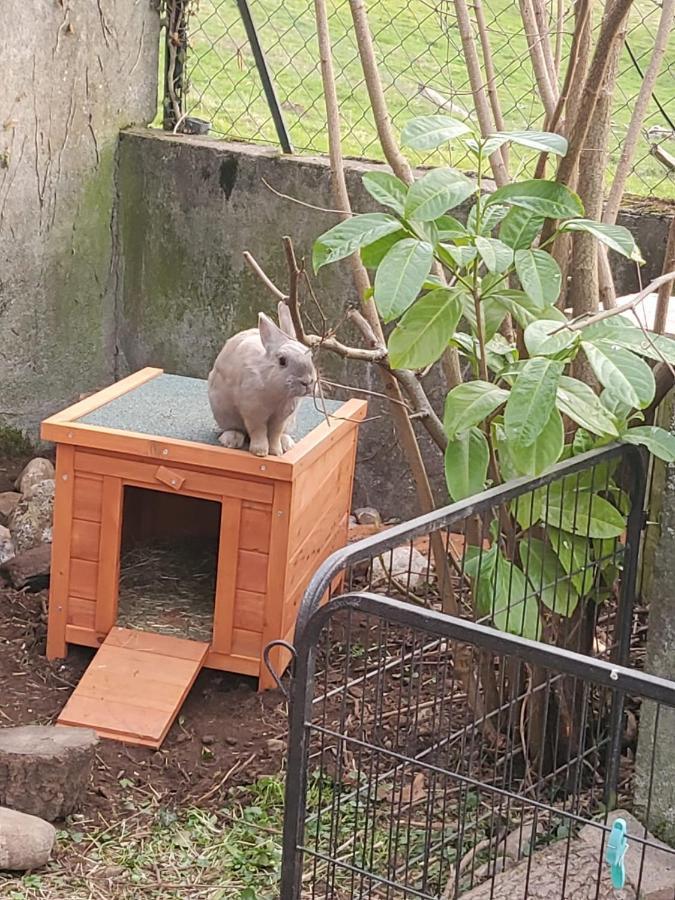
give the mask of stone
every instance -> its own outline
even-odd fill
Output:
[[[0,729],[0,804],[50,821],[63,818],[79,810],[91,777],[98,737],[92,729],[61,726],[33,725]]]
[[[637,889],[639,883],[639,900],[672,900],[675,895],[675,850],[646,831],[642,823],[630,813],[625,810],[616,810],[608,815],[607,823],[610,827],[617,818],[623,818],[627,824],[628,848],[624,861],[627,881]],[[601,852],[601,847],[606,848],[606,837],[603,846],[601,830],[588,824],[580,831],[579,838],[595,849],[597,855]],[[641,840],[631,840],[631,835]],[[646,848],[643,841],[649,844]]]
[[[39,869],[45,865],[50,858],[56,835],[55,828],[41,818],[14,810],[0,807],[0,870],[26,871]]]
[[[414,548],[402,546],[396,548],[391,552],[387,551],[383,553],[381,558],[377,557],[373,560],[372,573],[372,586],[376,587],[387,583],[390,578],[396,579],[401,587],[412,591],[428,578],[429,568],[429,559]]]
[[[10,516],[16,507],[21,497],[20,493],[12,491],[8,491],[0,493],[0,526],[7,526]]]
[[[13,541],[9,529],[2,525],[0,525],[0,566],[15,556],[15,550]]]
[[[0,574],[7,579],[16,590],[25,590],[29,592],[37,592],[45,589],[49,586],[51,554],[51,544],[41,544],[10,558],[3,563],[1,550],[0,553]]]
[[[380,514],[377,509],[369,507],[354,510],[354,516],[358,525],[382,525],[382,519]]]
[[[10,518],[9,527],[17,554],[52,540],[52,527],[55,483],[53,480],[46,480],[32,486],[28,493],[22,496]]]
[[[53,464],[46,458],[38,457],[33,459],[26,465],[17,479],[15,484],[16,488],[21,494],[25,494],[34,486],[43,481],[55,479],[55,470]]]
[[[621,809],[609,814],[607,823],[610,827],[618,816],[626,820],[629,846],[625,857],[626,883],[622,890],[613,890],[609,868],[604,862],[607,845],[607,834],[604,829],[592,824],[585,825],[577,836],[570,841],[563,839],[524,858],[514,866],[488,879],[462,896],[462,900],[511,900],[525,897],[529,900],[560,900],[563,894],[561,873],[565,873],[564,897],[576,900],[634,900],[638,895],[641,900],[671,900],[675,895],[675,854],[672,849],[653,838],[631,814]],[[656,846],[643,848],[642,840],[653,842]],[[631,835],[640,838],[640,842],[631,839]],[[525,840],[530,835],[525,831]]]

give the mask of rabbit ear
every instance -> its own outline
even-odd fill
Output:
[[[297,338],[289,308],[285,301],[281,300],[278,304],[277,309],[279,323],[280,327],[290,338],[295,339]]]
[[[258,326],[260,336],[263,346],[267,352],[274,352],[290,338],[280,329],[275,324],[270,318],[263,313],[259,313]]]

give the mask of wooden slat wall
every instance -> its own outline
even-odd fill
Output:
[[[67,624],[94,630],[95,626],[95,608],[99,568],[98,564],[103,503],[103,478],[98,475],[83,474],[76,472],[74,480],[71,552],[68,591],[68,607]]]

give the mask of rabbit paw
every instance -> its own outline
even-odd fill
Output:
[[[220,436],[218,440],[224,447],[232,449],[241,449],[245,442],[245,436],[241,431],[233,430],[225,430]]]
[[[290,435],[283,433],[280,439],[281,447],[283,452],[287,452],[295,446],[295,441]]]
[[[256,442],[251,439],[250,448],[250,452],[254,455],[261,457],[267,456],[269,454],[270,450],[267,440]]]

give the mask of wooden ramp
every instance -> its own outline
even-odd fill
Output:
[[[96,654],[57,720],[60,725],[91,727],[102,737],[155,748],[159,748],[204,663],[209,648],[209,644],[160,634],[114,627]]]

